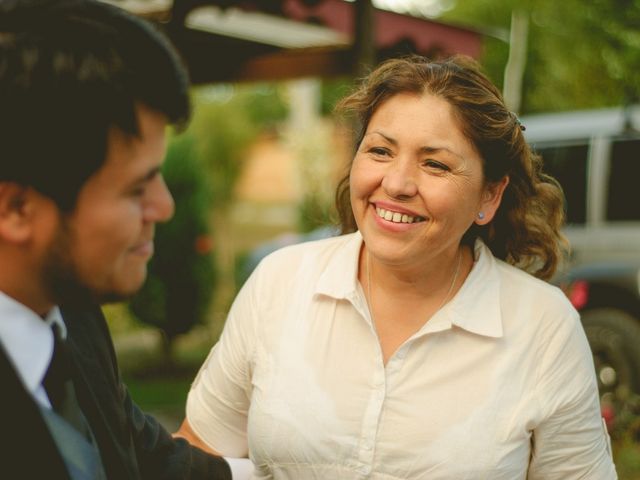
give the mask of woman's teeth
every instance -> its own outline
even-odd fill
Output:
[[[424,221],[424,218],[417,216],[416,217],[404,214],[397,212],[393,212],[376,206],[376,211],[379,217],[391,222],[396,223],[405,223],[409,224]]]

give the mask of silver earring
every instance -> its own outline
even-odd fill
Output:
[[[485,216],[484,212],[479,212],[477,215],[477,216],[479,220],[483,220],[485,217]]]

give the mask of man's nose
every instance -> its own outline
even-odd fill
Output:
[[[159,176],[151,188],[150,196],[145,207],[145,220],[152,223],[161,222],[165,222],[173,216],[175,209],[175,204],[172,196],[163,178]]]

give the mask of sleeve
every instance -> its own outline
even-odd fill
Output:
[[[260,268],[259,266],[238,294],[231,308],[219,341],[212,349],[200,370],[193,383],[187,399],[186,416],[193,430],[209,447],[227,457],[244,457],[248,456],[247,420],[252,390],[252,366],[254,346],[256,338],[256,286]]]
[[[543,327],[544,337],[541,344],[541,362],[538,368],[536,395],[542,418],[532,433],[532,453],[527,480],[612,480],[617,478],[611,454],[609,437],[600,412],[598,391],[591,351],[577,313],[572,309],[570,315],[565,315],[561,321]]]
[[[141,479],[156,480],[176,480],[180,479],[195,480],[232,480],[230,467],[223,458],[211,455],[191,445],[184,439],[173,438],[159,423],[155,418],[143,412],[132,400],[126,388],[122,384],[123,407],[130,423],[133,442],[140,471]]]
[[[79,402],[92,428],[100,449],[106,471],[109,478],[140,478],[146,480],[232,480],[229,466],[223,458],[210,455],[180,439],[174,439],[153,417],[146,414],[134,403],[120,376],[113,345],[103,313],[97,306],[90,311],[65,309],[63,316],[69,332],[69,343],[76,362],[83,367],[78,369],[78,375],[74,380]]]

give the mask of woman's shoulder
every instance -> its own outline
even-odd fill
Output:
[[[497,261],[500,283],[500,307],[505,335],[512,335],[520,339],[541,355],[558,354],[570,344],[577,348],[576,352],[585,352],[584,345],[586,341],[581,324],[580,315],[560,288],[502,261]]]
[[[357,233],[345,234],[347,235],[332,236],[320,239],[307,241],[283,247],[265,256],[259,264],[258,269],[262,271],[268,272],[274,269],[280,270],[284,266],[290,267],[303,265],[307,268],[315,266],[322,269],[339,255],[341,256],[345,255],[349,256],[351,250],[358,253],[362,237]]]
[[[573,311],[573,307],[561,289],[551,283],[536,277],[528,272],[494,256],[489,247],[480,240],[477,240],[475,246],[476,266],[473,268],[477,270],[475,277],[481,286],[490,285],[500,294],[502,305],[512,305],[516,308],[520,305],[527,305],[532,302],[538,303],[537,311],[547,306],[565,311]]]
[[[536,306],[536,310],[540,312],[551,312],[565,316],[577,317],[577,312],[565,294],[558,286],[536,277],[527,272],[520,269],[501,260],[496,259],[497,268],[500,278],[501,289],[504,297],[508,299],[520,299],[521,302],[529,303]]]

